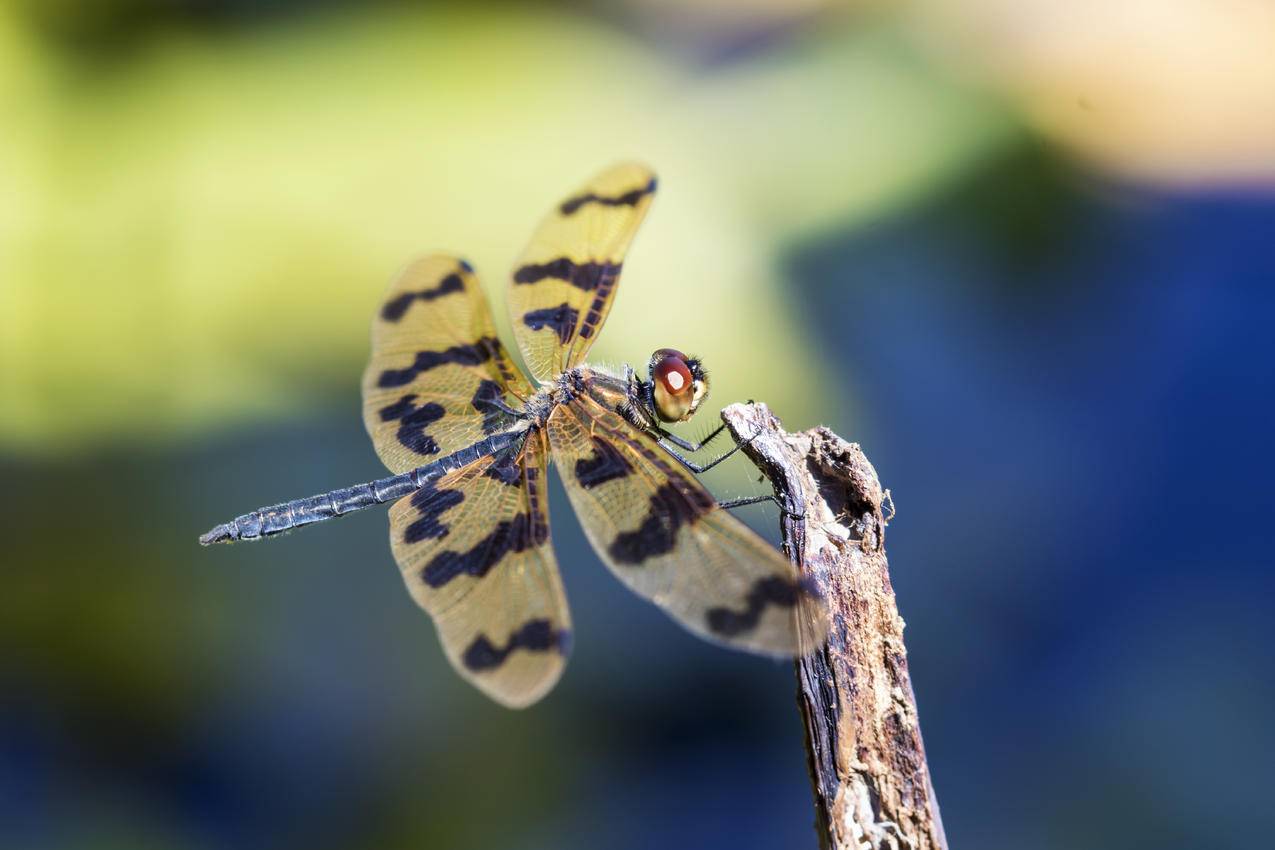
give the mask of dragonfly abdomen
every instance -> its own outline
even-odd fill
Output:
[[[394,476],[257,509],[215,527],[200,537],[201,545],[261,539],[314,523],[334,518],[406,496],[445,474],[469,464],[480,458],[504,451],[525,439],[527,431],[522,429],[494,435],[434,462]]]

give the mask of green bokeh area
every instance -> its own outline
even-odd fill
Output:
[[[335,10],[234,27],[204,28],[164,20],[125,43],[86,52],[72,34],[50,41],[60,17],[36,32],[22,15],[0,18],[5,112],[19,117],[0,140],[0,156],[9,190],[0,201],[4,407],[0,414],[0,441],[33,452],[91,447],[111,438],[186,439],[229,423],[286,417],[346,393],[367,351],[367,319],[393,271],[419,252],[445,249],[468,257],[486,279],[504,331],[502,284],[532,225],[557,196],[610,162],[632,156],[656,165],[665,188],[628,265],[623,293],[595,357],[636,362],[664,344],[696,351],[710,363],[748,362],[748,371],[722,370],[716,389],[721,399],[755,395],[812,418],[816,368],[795,381],[789,363],[813,360],[799,333],[801,311],[783,302],[776,255],[793,236],[878,212],[958,170],[1004,135],[997,113],[928,72],[888,27],[842,28],[712,72],[668,57],[609,22],[542,6],[476,11]]]

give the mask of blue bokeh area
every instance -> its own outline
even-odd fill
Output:
[[[1040,846],[1042,823],[1056,836],[1047,846],[1077,846],[1079,822],[1099,829],[1103,845],[1152,843],[1159,847],[1239,846],[1274,823],[1265,776],[1275,737],[1266,721],[1275,705],[1275,627],[1270,443],[1275,421],[1275,242],[1275,201],[1237,193],[1130,193],[1058,173],[1025,188],[1018,167],[978,175],[942,201],[846,238],[832,238],[792,256],[798,296],[844,370],[860,438],[899,504],[889,537],[893,583],[900,598],[926,740],[950,836],[974,846]],[[1007,259],[1003,236],[1026,227],[1033,233],[1033,251]],[[1218,782],[1245,817],[1221,817],[1215,808]],[[982,221],[969,215],[984,201],[992,212]]]

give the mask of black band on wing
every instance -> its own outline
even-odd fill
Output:
[[[616,279],[612,278],[599,286],[597,290],[593,301],[578,332],[580,336],[587,339],[593,336],[602,321],[602,312],[610,296]]]
[[[757,580],[745,598],[746,608],[740,612],[723,607],[712,608],[706,612],[707,625],[713,633],[725,637],[734,637],[756,628],[767,606],[791,608],[797,605],[801,596],[808,592],[802,583],[779,576],[767,576]]]
[[[584,291],[592,291],[602,286],[612,286],[622,268],[622,263],[600,262],[591,261],[578,263],[564,256],[546,263],[524,265],[515,270],[513,278],[515,284],[534,284],[547,278],[564,281],[575,287]]]
[[[595,436],[592,439],[594,450],[593,456],[577,459],[574,469],[575,477],[584,489],[590,489],[610,481],[626,477],[632,472],[632,466],[612,444]]]
[[[417,454],[425,456],[436,454],[441,450],[435,439],[426,432],[427,427],[445,416],[445,408],[434,402],[428,402],[418,407],[414,404],[417,394],[407,394],[398,401],[381,409],[378,414],[383,422],[399,420],[399,427],[396,436],[400,444]]]
[[[556,651],[564,657],[569,654],[571,646],[571,631],[563,629],[555,629],[549,619],[532,619],[510,634],[507,642],[503,647],[493,644],[487,636],[481,634],[471,643],[462,656],[463,664],[472,671],[484,671],[500,667],[511,653],[519,649],[531,652],[543,652]]]
[[[509,553],[516,553],[542,544],[548,539],[549,527],[540,515],[530,516],[526,513],[518,513],[509,520],[501,521],[491,533],[479,541],[469,550],[462,552],[447,550],[436,555],[421,571],[421,578],[429,587],[440,588],[463,573],[479,579],[483,577]]]
[[[383,305],[380,316],[384,321],[395,322],[400,321],[414,302],[418,300],[427,302],[451,293],[464,291],[464,283],[460,276],[454,272],[445,277],[438,285],[420,290],[401,293]]]
[[[611,196],[603,196],[592,192],[579,195],[568,199],[561,204],[559,208],[560,213],[566,216],[571,216],[584,206],[591,203],[606,206],[634,206],[644,197],[653,193],[657,187],[657,180],[653,176],[646,186],[634,189],[619,195]]]
[[[716,507],[713,501],[700,498],[697,491],[683,492],[671,481],[657,489],[650,498],[648,514],[636,530],[618,534],[607,550],[619,564],[638,565],[650,558],[669,553],[674,548],[678,529],[684,524],[688,525]]]
[[[385,388],[403,386],[412,382],[420,374],[442,365],[452,363],[467,366],[481,365],[491,359],[496,352],[500,351],[500,344],[497,339],[490,337],[483,337],[473,344],[453,346],[441,351],[425,351],[417,352],[411,365],[402,369],[387,369],[382,372],[378,380],[378,387]]]
[[[545,327],[549,327],[554,330],[560,342],[564,345],[568,343],[574,334],[579,314],[577,310],[564,302],[556,307],[543,308],[529,311],[523,316],[523,323],[533,330],[540,330]]]
[[[464,493],[460,490],[445,489],[439,490],[435,481],[430,481],[411,496],[410,504],[416,509],[421,516],[404,529],[404,541],[409,544],[419,542],[426,539],[437,539],[445,537],[449,532],[449,527],[441,522],[441,516],[448,510],[464,500]]]

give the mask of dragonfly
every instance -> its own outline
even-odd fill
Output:
[[[546,476],[552,459],[591,546],[618,579],[699,637],[733,648],[771,656],[802,656],[823,642],[828,620],[817,595],[786,557],[727,510],[770,496],[718,502],[696,476],[737,451],[742,444],[703,464],[691,459],[725,428],[724,424],[696,443],[677,436],[668,427],[690,420],[708,398],[710,378],[700,359],[666,347],[652,353],[643,378],[630,366],[612,369],[584,362],[614,303],[623,260],[658,186],[655,175],[643,164],[623,163],[602,171],[546,214],[511,274],[506,300],[516,341],[533,382],[516,367],[494,331],[493,318],[473,268],[464,259],[435,253],[413,260],[398,273],[373,320],[371,357],[362,381],[363,420],[378,456],[393,476],[255,510],[201,535],[201,544],[262,539],[389,501],[390,546],[412,598],[431,616],[447,658],[459,674],[497,702],[512,708],[530,706],[551,690],[562,674],[572,643],[571,617],[550,538]]]

